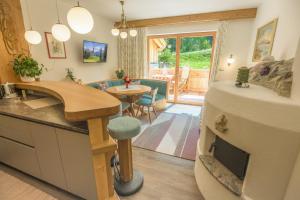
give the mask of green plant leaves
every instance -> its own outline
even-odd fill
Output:
[[[32,77],[36,77],[41,75],[43,71],[43,69],[47,70],[42,63],[40,67],[37,61],[36,61],[32,58],[31,57],[20,54],[14,59],[13,64],[13,69],[16,74],[16,75],[23,76]]]

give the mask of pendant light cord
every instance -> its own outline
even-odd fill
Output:
[[[32,23],[30,13],[28,2],[28,0],[25,0],[27,13],[29,21],[30,30],[32,30]]]
[[[58,24],[62,23],[60,21],[60,17],[58,7],[58,0],[56,0],[56,8],[57,12]]]

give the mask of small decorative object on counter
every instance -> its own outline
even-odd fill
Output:
[[[128,88],[128,87],[131,82],[130,78],[127,76],[125,76],[124,80],[126,88]]]
[[[240,88],[249,88],[248,80],[249,78],[249,68],[245,67],[241,67],[238,69],[237,80],[236,78],[236,83],[235,85]]]
[[[46,69],[42,63],[39,67],[39,63],[32,58],[28,56],[21,54],[14,59],[13,64],[13,69],[16,75],[20,76],[21,81],[26,82],[31,82],[35,81],[35,77],[39,79],[39,77],[42,73],[44,69],[45,70],[47,71],[47,67]]]
[[[124,75],[125,75],[125,71],[123,69],[119,69],[115,71],[116,75],[118,79],[123,79]]]
[[[4,83],[6,84],[1,84],[0,87],[0,98],[4,98],[8,99],[9,98],[13,98],[17,97],[17,94],[15,90],[15,84],[11,83]]]

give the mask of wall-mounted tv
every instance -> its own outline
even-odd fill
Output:
[[[107,54],[108,44],[95,42],[91,41],[84,40],[83,43],[83,62],[86,63],[97,63],[106,62],[107,58]]]

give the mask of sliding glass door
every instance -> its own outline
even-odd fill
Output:
[[[204,96],[208,88],[208,84],[211,64],[213,59],[213,55],[215,32],[210,32],[208,33],[201,33],[179,34],[169,35],[149,36],[148,41],[148,52],[149,74],[149,78],[154,79],[166,80],[169,84],[169,96],[168,101],[176,103],[195,104],[199,105],[203,104]]]

